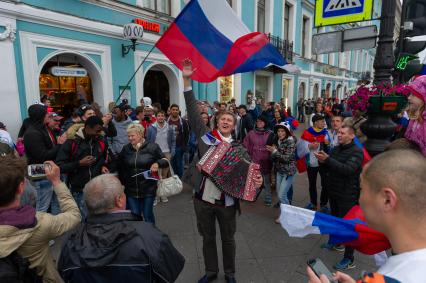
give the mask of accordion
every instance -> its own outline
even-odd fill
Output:
[[[254,177],[259,173],[260,165],[250,162],[243,157],[244,152],[239,148],[223,141],[219,145],[210,147],[209,149],[197,164],[197,168],[213,182],[218,189],[230,196],[247,201],[255,201],[260,190],[255,188]]]

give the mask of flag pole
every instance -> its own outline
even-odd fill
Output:
[[[154,49],[156,46],[156,44],[154,44],[142,61],[131,77],[128,81],[126,85],[121,92],[118,98],[116,99],[115,104],[119,101],[123,94],[127,89],[129,86],[131,82],[134,78],[136,74],[145,62],[148,57]]]

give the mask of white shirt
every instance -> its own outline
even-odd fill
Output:
[[[164,127],[160,127],[158,123],[156,123],[157,133],[155,143],[157,143],[160,147],[163,153],[170,153],[170,150],[168,142],[168,135],[169,127],[167,123],[165,122],[163,126]]]
[[[426,249],[422,249],[414,251],[404,253],[392,256],[387,260],[386,264],[379,269],[378,273],[388,276],[392,278],[400,281],[404,283],[412,283],[425,282],[426,278]]]

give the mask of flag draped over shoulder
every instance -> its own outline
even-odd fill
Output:
[[[291,237],[303,237],[310,234],[326,234],[330,236],[329,242],[333,244],[343,244],[354,248],[364,254],[373,255],[386,250],[390,248],[390,243],[384,234],[374,230],[367,226],[361,210],[359,206],[354,206],[343,219],[326,214],[293,206],[281,204],[281,209],[280,222],[282,226],[288,233]]]
[[[251,32],[237,16],[225,0],[191,0],[185,7],[159,40],[156,45],[178,68],[182,70],[183,60],[190,59],[196,71],[192,78],[200,82],[210,82],[222,76],[257,70],[272,64],[282,67],[288,63],[273,45],[269,43],[268,37],[263,33]]]

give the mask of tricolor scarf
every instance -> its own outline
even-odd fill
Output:
[[[216,129],[215,129],[211,131],[202,136],[201,139],[205,144],[211,146],[215,146],[222,142],[223,141],[219,133]]]
[[[301,137],[301,139],[311,143],[316,142],[320,143],[325,142],[325,138],[327,135],[327,129],[322,129],[322,130],[314,128],[315,127],[311,127],[306,130],[303,133]]]

